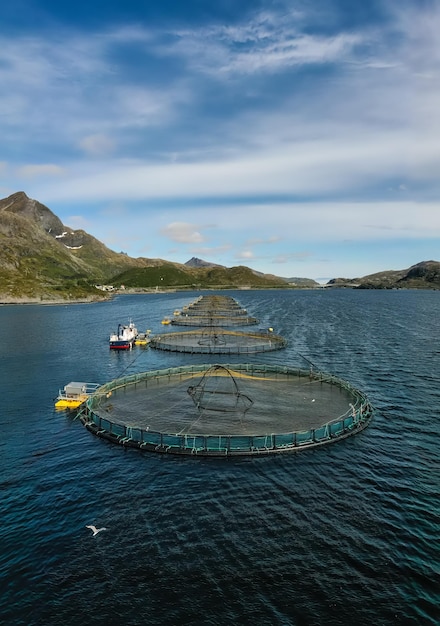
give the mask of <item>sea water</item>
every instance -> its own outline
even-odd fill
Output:
[[[104,382],[129,373],[193,363],[222,361],[214,355],[173,354],[139,347],[127,352],[109,351],[109,332],[132,319],[140,331],[165,332],[160,320],[200,296],[200,292],[118,296],[106,303],[47,306],[0,306],[0,492],[0,623],[10,626],[95,625],[278,625],[307,626],[438,625],[440,598],[440,385],[440,291],[377,291],[320,289],[291,291],[226,291],[260,321],[259,328],[271,328],[289,341],[286,349],[247,358],[253,362],[309,366],[340,376],[367,393],[377,412],[369,427],[357,435],[322,448],[279,456],[238,459],[181,458],[126,449],[94,437],[71,415],[54,411],[54,397],[68,381]],[[86,524],[107,528],[94,537]]]

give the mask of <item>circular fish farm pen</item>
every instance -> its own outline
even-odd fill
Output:
[[[178,332],[167,333],[153,337],[150,342],[150,348],[177,352],[209,354],[249,354],[277,350],[285,347],[287,343],[284,338],[269,331],[247,332],[228,330],[223,328],[209,327],[209,328]]]
[[[170,324],[185,326],[241,326],[258,324],[258,319],[249,315],[246,309],[242,308],[236,300],[230,296],[220,295],[211,295],[209,296],[201,296],[194,302],[182,308],[182,311],[173,317]]]
[[[97,436],[124,446],[160,453],[205,456],[242,456],[294,452],[335,442],[360,431],[367,426],[373,414],[373,410],[365,394],[346,381],[325,373],[273,365],[211,365],[207,364],[177,367],[140,373],[114,380],[102,386],[88,398],[79,415],[86,428]]]
[[[211,312],[207,313],[208,314],[198,316],[194,315],[191,316],[183,314],[174,317],[170,320],[172,325],[200,327],[207,326],[228,327],[257,325],[259,321],[257,318],[247,315],[233,316],[222,315]]]

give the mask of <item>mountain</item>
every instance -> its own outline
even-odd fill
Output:
[[[204,268],[211,267],[224,268],[225,266],[220,265],[203,260],[196,257],[192,257],[191,259],[187,261],[184,265],[187,267],[194,268]]]
[[[421,262],[406,269],[400,270],[392,270],[384,271],[368,275],[361,278],[350,279],[340,278],[333,279],[327,283],[327,287],[345,287],[361,289],[440,289],[440,262],[431,260]]]
[[[139,289],[174,288],[279,287],[284,285],[282,278],[257,274],[245,267],[230,268],[193,258],[186,264],[173,263],[160,259],[132,258],[125,254],[112,251],[101,242],[83,230],[75,230],[67,226],[46,206],[20,191],[0,201],[0,302],[75,300],[81,299],[94,300],[109,297],[105,291],[96,289],[96,285],[101,285]]]
[[[125,288],[140,289],[150,289],[155,286],[185,289],[205,289],[216,288],[220,289],[235,288],[285,288],[286,285],[282,278],[264,274],[258,275],[248,267],[240,266],[229,268],[211,263],[200,267],[194,267],[163,261],[159,266],[134,269],[130,269],[114,277],[112,282],[117,286],[123,284]]]
[[[290,278],[285,278],[284,280],[289,284],[293,286],[306,287],[319,287],[320,283],[312,279],[306,278],[296,277],[292,277]]]
[[[318,287],[319,283],[313,279],[305,278],[281,278],[271,274],[265,274],[251,269],[255,276],[261,277],[267,279],[273,279],[277,282],[282,281],[292,286],[311,287]],[[185,263],[185,267],[198,268],[217,268],[228,269],[224,266],[220,265],[195,257],[193,257]]]
[[[117,273],[129,268],[147,264],[146,260],[130,259],[126,254],[113,252],[98,240],[82,230],[74,230],[66,226],[46,206],[35,200],[30,199],[24,192],[18,192],[0,201],[0,301],[4,302],[34,299],[38,301],[44,300],[90,298],[96,299],[102,297],[94,285],[97,282],[105,282]]]
[[[75,230],[65,225],[49,208],[37,201],[29,198],[24,192],[18,192],[0,201],[0,303],[89,300],[108,298],[108,291],[124,289],[134,291],[165,289],[292,288],[313,288],[319,286],[315,281],[305,278],[284,278],[255,271],[245,266],[238,266],[229,268],[194,257],[184,264],[175,263],[161,259],[132,258],[125,254],[112,251],[97,239],[82,230]],[[380,272],[357,279],[335,278],[325,286],[369,289],[406,288],[440,289],[440,263],[433,261],[424,261],[405,270]]]

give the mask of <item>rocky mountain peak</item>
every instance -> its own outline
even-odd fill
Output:
[[[48,233],[55,237],[61,235],[65,229],[61,221],[49,208],[37,201],[30,198],[24,192],[20,191],[11,195],[4,199],[0,200],[0,212],[10,213],[24,218],[28,220],[31,220],[44,229]]]
[[[208,267],[219,268],[224,267],[224,266],[206,261],[198,258],[197,257],[193,257],[183,265],[193,268],[210,268]]]

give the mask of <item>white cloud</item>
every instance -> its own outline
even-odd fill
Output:
[[[110,154],[114,151],[115,147],[114,141],[109,137],[103,134],[94,134],[83,138],[79,142],[79,147],[83,150],[88,154],[92,156],[106,156]]]
[[[177,82],[166,84],[160,89],[150,84],[138,70],[130,81],[128,74],[134,70],[118,57],[118,46],[130,48],[135,57],[140,46],[146,46],[150,38],[148,31],[123,26],[119,30],[84,34],[66,30],[49,39],[45,36],[39,37],[0,36],[2,55],[0,74],[3,96],[0,103],[0,130],[3,142],[24,143],[27,148],[39,143],[63,146],[56,151],[61,155],[67,148],[71,151],[80,144],[90,154],[107,154],[116,134],[133,128],[157,126],[170,121],[174,112],[189,95]],[[103,146],[104,136],[109,143]]]
[[[377,48],[370,47],[365,63],[353,64],[348,71],[342,64],[331,82],[313,82],[308,90],[289,92],[281,99],[274,99],[272,109],[236,109],[231,117],[216,121],[222,129],[211,139],[218,156],[207,158],[205,150],[209,140],[202,132],[186,150],[179,150],[179,160],[172,159],[163,166],[146,148],[146,160],[106,161],[97,166],[69,164],[70,183],[36,188],[39,194],[49,199],[86,201],[115,199],[193,198],[288,194],[311,197],[347,195],[362,197],[373,191],[384,196],[398,178],[401,191],[423,183],[437,191],[440,162],[440,81],[426,78],[426,70],[435,77],[439,73],[431,59],[440,57],[440,46],[431,25],[425,33],[426,17],[412,21],[396,20],[392,27],[401,33],[398,45],[386,47],[386,33],[343,34],[328,40],[302,35],[296,25],[267,14],[245,26],[229,29],[220,28],[181,34],[179,46],[190,45],[196,38],[208,51],[200,53],[213,70],[242,63],[242,59],[262,54],[261,63],[269,63],[282,50],[297,54],[304,64],[314,58],[347,61],[361,37],[366,45],[380,39]],[[69,117],[72,134],[79,123],[82,131],[94,125],[127,131],[137,127],[141,133],[178,115],[178,104],[198,97],[196,92],[190,95],[188,84],[182,89],[165,85],[161,91],[144,85],[119,85],[117,81],[112,87],[105,87],[94,105]],[[83,147],[101,155],[112,146],[105,130],[85,137]],[[123,28],[94,45],[98,60],[110,42],[131,34]],[[245,42],[256,47],[242,51],[233,47],[234,42]],[[135,41],[148,40],[148,33],[138,29]],[[110,89],[113,93],[112,104],[103,105]],[[217,58],[217,46],[228,52]],[[423,57],[414,51],[419,45],[424,49]],[[430,17],[440,27],[438,13]],[[175,54],[176,50],[170,45],[167,54]],[[187,54],[199,54],[197,47]],[[280,67],[289,60],[280,58]],[[282,30],[276,40],[278,26]]]
[[[260,259],[273,259],[274,263],[292,264],[306,261],[312,247],[320,246],[326,255],[326,245],[353,246],[374,243],[381,245],[412,241],[414,246],[419,242],[440,239],[440,213],[437,202],[425,203],[406,201],[387,202],[376,201],[372,202],[345,202],[293,203],[285,202],[262,204],[214,204],[208,211],[220,217],[218,226],[210,231],[209,245],[204,245],[206,238],[203,225],[206,214],[206,208],[166,209],[166,219],[175,219],[163,228],[164,214],[142,211],[136,214],[132,209],[124,219],[136,224],[136,237],[132,235],[129,243],[118,243],[117,249],[134,249],[135,237],[144,246],[147,242],[155,256],[165,258],[169,251],[169,240],[177,244],[174,253],[201,257],[213,260],[231,256],[249,261]],[[92,218],[86,223],[73,222],[71,218],[63,218],[64,223],[76,228],[83,228],[110,245],[126,237],[117,226],[121,221],[120,215],[107,215],[102,219]],[[259,238],[253,235],[272,232],[279,242],[259,251],[249,247],[249,240]],[[184,222],[180,221],[183,214],[190,221]]]
[[[352,35],[344,35],[328,38],[307,35],[303,35],[287,41],[277,41],[265,46],[260,50],[243,53],[234,57],[230,63],[220,69],[225,72],[255,73],[260,71],[277,70],[290,66],[321,63],[330,63],[341,59],[358,43],[360,38]]]
[[[233,158],[189,163],[144,164],[138,161],[126,161],[102,163],[95,167],[89,165],[85,173],[73,163],[69,166],[70,178],[61,185],[42,186],[37,192],[52,200],[70,199],[79,201],[123,199],[194,198],[223,197],[290,194],[314,197],[337,194],[345,195],[374,188],[385,192],[389,187],[389,179],[401,178],[400,184],[410,185],[411,181],[432,180],[436,186],[440,164],[440,145],[435,137],[425,137],[422,144],[416,133],[409,131],[398,133],[392,129],[380,131],[358,129],[356,141],[349,137],[349,129],[341,130],[342,135],[276,145],[242,154]]]
[[[355,46],[361,43],[363,38],[360,34],[348,32],[325,36],[301,32],[301,14],[297,11],[279,13],[264,11],[256,14],[245,23],[231,27],[222,25],[191,31],[185,30],[175,32],[178,37],[175,43],[162,50],[163,54],[178,54],[184,57],[197,69],[219,77],[230,74],[254,74],[258,72],[277,71],[290,67],[319,63],[327,63],[349,59]]]
[[[180,31],[124,25],[112,30],[83,34],[65,31],[54,37],[2,37],[0,131],[9,187],[26,188],[27,193],[54,208],[65,207],[74,214],[87,211],[97,236],[108,226],[108,241],[122,241],[113,210],[128,214],[143,232],[154,233],[153,250],[162,239],[203,251],[199,255],[260,251],[256,246],[274,244],[263,250],[278,262],[299,262],[292,250],[302,250],[307,242],[423,240],[440,236],[437,198],[440,192],[440,13],[437,2],[410,12],[407,3],[397,3],[390,21],[348,32],[308,7],[301,13],[265,11],[232,26],[219,24]],[[27,156],[22,165],[13,163],[19,153]],[[314,28],[320,18],[327,29]]]
[[[29,164],[21,167],[17,169],[18,175],[24,178],[54,177],[64,176],[67,172],[64,168],[55,164]]]
[[[243,250],[239,252],[238,252],[236,256],[236,258],[242,259],[245,260],[251,260],[253,259],[255,255],[254,254],[251,250]]]
[[[191,244],[206,241],[202,234],[198,231],[196,226],[192,224],[184,222],[174,222],[161,229],[161,234],[175,242]]]

